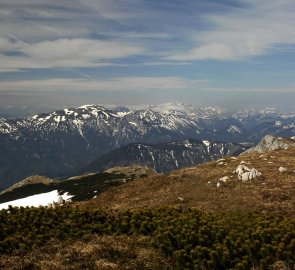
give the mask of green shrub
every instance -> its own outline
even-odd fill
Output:
[[[80,238],[89,233],[98,234],[131,234],[151,236],[151,244],[173,260],[177,269],[251,269],[251,267],[258,267],[262,269],[269,269],[270,265],[279,260],[283,261],[291,267],[295,266],[295,219],[279,215],[246,213],[242,214],[210,214],[190,209],[166,208],[161,208],[121,211],[117,210],[99,209],[93,210],[67,206],[52,208],[15,208],[11,207],[7,210],[0,210],[0,253],[11,253],[18,250],[24,252],[42,245],[52,238],[63,239]]]

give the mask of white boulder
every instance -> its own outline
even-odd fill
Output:
[[[244,165],[239,165],[234,172],[234,173],[238,174],[238,179],[243,181],[247,181],[255,178],[261,175],[261,172],[260,172],[254,168],[250,168]]]

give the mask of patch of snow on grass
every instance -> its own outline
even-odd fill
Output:
[[[47,206],[48,204],[57,203],[59,202],[60,197],[65,201],[67,201],[74,196],[66,192],[66,193],[60,196],[59,195],[57,189],[53,191],[39,194],[16,200],[0,204],[0,209],[7,209],[10,204],[14,207],[19,207],[23,206],[24,207],[29,206],[29,207],[33,206],[36,207],[43,206]]]

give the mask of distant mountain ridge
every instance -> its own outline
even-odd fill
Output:
[[[246,141],[256,143],[267,134],[289,137],[295,135],[295,116],[282,114],[271,110],[263,111],[244,111],[228,115],[218,108],[211,107],[207,108],[197,108],[193,106],[180,103],[169,103],[167,104],[137,108],[120,107],[106,108],[96,105],[86,105],[76,108],[60,110],[51,113],[39,114],[29,118],[8,120],[0,117],[0,189],[10,185],[26,177],[37,174],[52,177],[71,175],[81,168],[85,167],[88,163],[113,150],[128,144],[138,142],[146,144],[164,143],[175,140],[181,140],[189,138],[204,140],[234,142],[238,143]]]
[[[114,150],[102,156],[93,162],[86,166],[83,172],[93,172],[102,171],[109,168],[117,166],[129,166],[135,164],[152,168],[159,172],[166,172],[182,168],[197,165],[209,161],[216,160],[225,156],[234,156],[239,154],[246,150],[247,148],[239,144],[223,142],[214,142],[206,140],[201,140],[187,139],[185,140],[174,141],[167,143],[153,144],[133,143]]]

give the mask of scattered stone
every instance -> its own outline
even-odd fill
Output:
[[[217,162],[225,161],[225,159],[221,158],[222,159],[218,159]]]
[[[282,172],[287,172],[289,170],[287,168],[283,167],[279,167],[279,172],[284,173]]]
[[[219,166],[223,166],[222,165],[226,166],[228,164],[224,162],[220,162],[216,164]]]
[[[232,160],[237,160],[239,158],[234,157],[231,157]]]
[[[221,185],[219,181],[217,184],[217,188],[219,188]]]
[[[250,165],[250,163],[245,161],[241,161],[240,164],[245,164]]]
[[[220,177],[219,181],[226,183],[229,178],[228,176],[225,176],[221,178]]]
[[[184,198],[182,197],[178,197],[179,200],[183,202],[184,200]]]
[[[211,181],[208,181],[208,184],[211,184]]]

